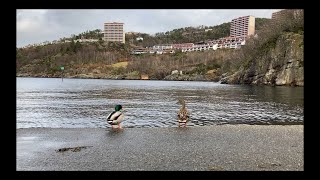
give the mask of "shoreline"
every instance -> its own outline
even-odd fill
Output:
[[[17,140],[17,146],[16,167],[18,171],[41,170],[57,170],[68,171],[72,170],[83,171],[156,171],[160,170],[169,171],[280,171],[304,171],[304,125],[218,125],[216,126],[197,126],[182,128],[173,127],[169,128],[125,128],[121,130],[113,130],[109,128],[24,128],[16,130]],[[66,151],[57,151],[61,149]]]
[[[63,77],[63,79],[95,79],[112,80],[134,80],[151,81],[188,81],[205,82],[214,82],[218,83],[221,81],[204,80],[181,80],[175,79],[177,80],[163,79],[133,79],[127,78],[129,79],[123,78],[109,78],[93,77],[84,77],[78,76],[80,77]],[[61,77],[54,77],[44,76],[46,77],[40,76],[16,76],[17,79],[17,77],[22,78],[60,78],[61,80]]]
[[[244,85],[261,86],[270,86],[275,87],[273,86],[286,87],[305,87],[301,85],[285,85],[287,84],[281,85],[261,84],[246,84],[228,83],[223,83],[220,79],[219,81],[205,80],[182,80],[176,79],[172,80],[168,79],[128,79],[118,78],[120,79],[114,78],[108,78],[90,77],[63,77],[63,79],[93,79],[110,80],[133,80],[150,81],[181,81],[198,82],[212,82],[221,84],[236,85]],[[60,77],[54,77],[30,76],[16,76],[16,78],[62,78]]]

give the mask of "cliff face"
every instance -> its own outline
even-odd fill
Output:
[[[240,70],[236,72],[229,76],[223,77],[221,79],[221,83],[240,84],[254,84],[277,85],[285,85],[300,86],[304,86],[304,44],[303,35],[299,34],[291,33],[282,33],[276,41],[275,45],[251,60],[247,65],[243,65]]]

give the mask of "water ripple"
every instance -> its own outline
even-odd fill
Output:
[[[60,79],[32,78],[17,78],[17,128],[45,127],[60,128],[75,128],[96,127],[100,128],[109,127],[105,120],[106,116],[114,109],[115,104],[122,104],[125,110],[125,120],[122,126],[135,128],[148,127],[177,127],[177,113],[180,107],[177,103],[178,98],[183,97],[187,103],[187,107],[190,112],[190,119],[189,126],[205,126],[227,124],[303,124],[304,120],[303,92],[303,88],[299,87],[282,87],[226,85],[210,82],[156,81],[99,80],[75,79],[65,79],[62,83]]]

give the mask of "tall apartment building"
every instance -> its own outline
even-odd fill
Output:
[[[254,35],[255,33],[255,17],[251,16],[244,16],[232,20],[231,22],[230,35],[231,37],[246,36]]]
[[[104,40],[108,42],[118,42],[125,43],[125,36],[124,27],[124,23],[112,22],[114,23],[104,23]]]

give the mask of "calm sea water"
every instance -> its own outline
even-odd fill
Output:
[[[208,82],[165,81],[121,80],[83,79],[69,79],[49,78],[17,78],[17,100],[17,128],[49,127],[54,128],[88,128],[96,127],[101,128],[111,126],[106,123],[106,116],[113,110],[116,104],[122,104],[125,110],[125,120],[122,124],[123,127],[177,127],[177,113],[180,107],[177,103],[178,98],[183,97],[191,114],[191,120],[188,126],[205,126],[221,124],[304,124],[304,91],[303,87],[274,87],[264,86],[230,85]]]

